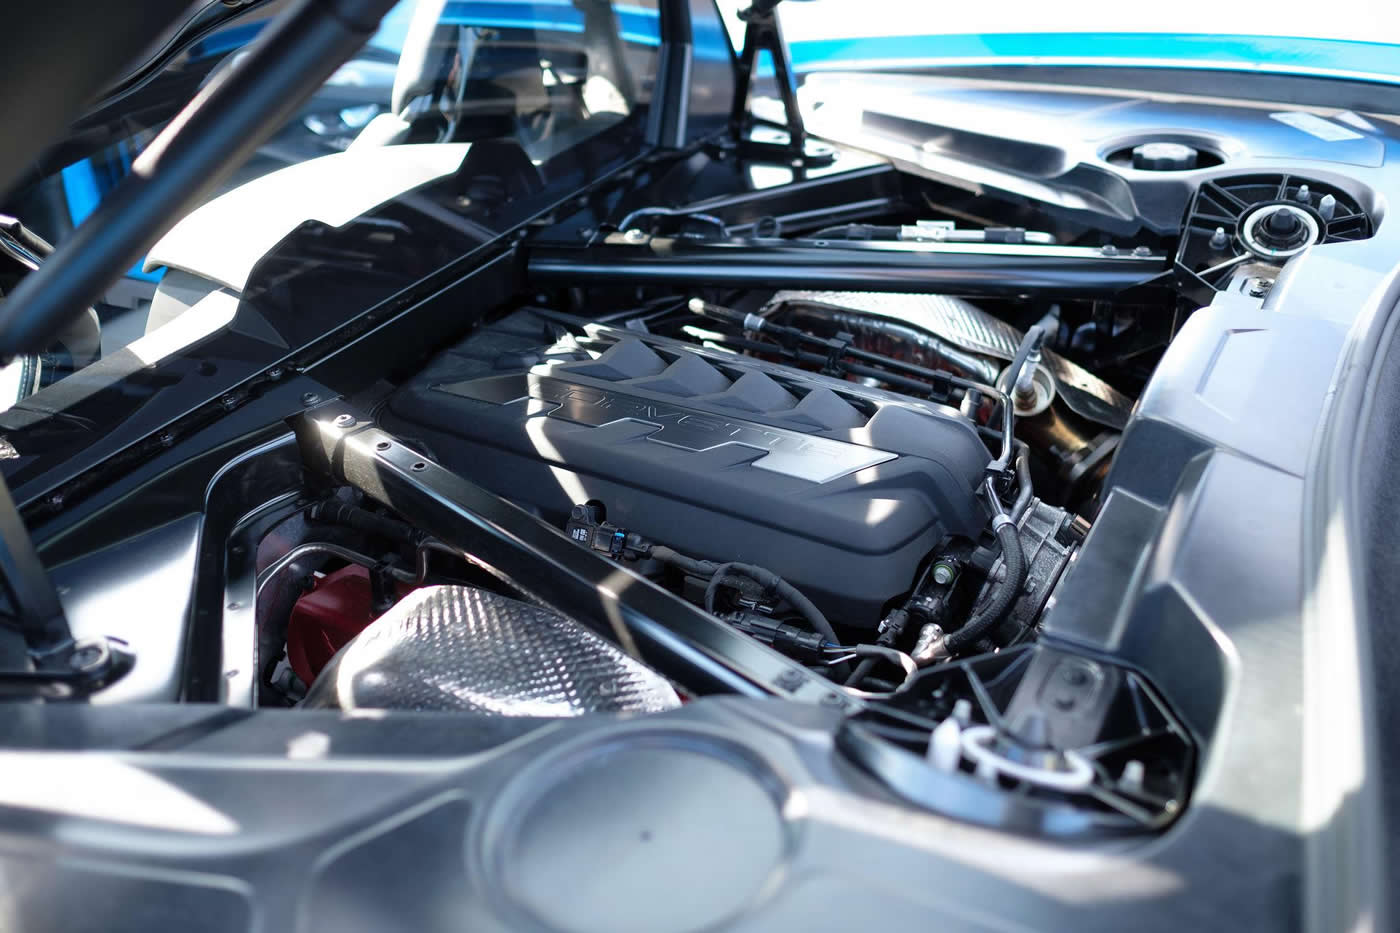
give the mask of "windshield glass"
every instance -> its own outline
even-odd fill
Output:
[[[374,208],[433,182],[458,175],[456,182],[418,200],[417,226],[425,229],[429,213],[450,229],[411,258],[371,270],[384,289],[452,260],[529,215],[552,192],[573,190],[603,163],[580,172],[577,154],[583,144],[615,128],[631,137],[642,126],[654,79],[660,36],[656,0],[490,0],[478,3],[403,0],[386,16],[378,33],[195,211],[133,267],[46,354],[16,361],[0,375],[0,409],[23,421],[25,409],[50,410],[29,398],[85,367],[105,362],[115,378],[168,357],[229,326],[240,300],[270,302],[271,290],[253,281],[253,266],[299,227],[314,222],[345,230]],[[185,48],[158,72],[89,115],[0,206],[33,234],[20,262],[0,251],[0,297],[43,257],[45,242],[60,247],[132,170],[133,161],[201,87],[240,63],[281,6],[275,3],[222,27]],[[408,237],[410,221],[396,217],[400,237]],[[467,161],[473,147],[484,147],[475,162]],[[71,405],[71,391],[58,406]]]

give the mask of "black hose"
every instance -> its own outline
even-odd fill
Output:
[[[802,593],[784,580],[775,576],[777,593],[810,624],[813,629],[833,643],[838,641],[833,628],[829,622],[816,606]]]
[[[845,680],[844,685],[848,687],[856,687],[860,684],[874,667],[877,659],[871,657],[867,657],[860,661],[852,674]]]
[[[1026,576],[1027,568],[1016,525],[1003,512],[994,519],[995,534],[1001,546],[1005,573],[992,598],[986,607],[955,632],[947,636],[945,644],[950,654],[955,654],[976,643],[1002,621],[1019,595]]]
[[[718,590],[726,575],[737,566],[734,562],[727,562],[720,565],[714,572],[706,589],[704,597],[704,607],[708,612],[715,613],[714,605]]]
[[[851,651],[864,659],[862,665],[869,663],[873,666],[876,661],[881,659],[889,661],[904,670],[904,679],[895,690],[904,690],[917,674],[917,671],[909,660],[907,655],[893,648],[876,645],[863,644],[852,647]],[[846,686],[853,686],[853,682],[857,682],[854,676],[846,681]]]
[[[383,516],[355,506],[332,500],[315,503],[308,511],[308,519],[342,525],[416,547],[425,536],[407,523]]]
[[[737,573],[756,581],[767,590],[774,593],[786,602],[807,621],[811,628],[833,643],[839,643],[832,626],[818,608],[798,589],[772,572],[756,565],[734,562],[721,565],[711,582],[711,587],[727,573]]]
[[[1010,514],[1012,521],[1018,524],[1029,505],[1033,494],[1032,483],[1029,466],[1029,454],[1027,445],[1021,441],[1017,441],[1016,445],[1018,452],[1015,463],[1018,491],[1018,495],[1011,509]]]
[[[694,559],[665,546],[657,545],[651,548],[648,555],[659,561],[676,567],[693,576],[708,578],[714,575],[719,566],[713,562]]]
[[[738,562],[717,564],[688,557],[665,546],[653,546],[648,554],[653,558],[677,567],[695,576],[711,578],[706,593],[706,609],[712,611],[714,595],[726,574],[733,573],[749,578],[788,603],[818,633],[834,644],[839,642],[830,623],[817,607],[798,589],[771,571],[756,565]]]

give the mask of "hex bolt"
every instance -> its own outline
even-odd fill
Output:
[[[93,645],[86,645],[77,648],[69,657],[69,665],[72,669],[82,671],[91,669],[103,659],[105,652],[101,646]]]
[[[334,426],[341,428],[349,427],[355,424],[356,420],[354,416],[348,413],[342,413],[334,418],[333,422]]]
[[[792,670],[784,670],[778,676],[775,681],[775,685],[780,689],[788,691],[794,691],[800,687],[805,681],[801,674]]]

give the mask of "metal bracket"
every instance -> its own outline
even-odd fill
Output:
[[[757,0],[751,6],[739,12],[739,17],[746,22],[744,42],[739,59],[730,118],[730,131],[739,156],[750,161],[783,163],[799,169],[827,165],[834,161],[835,153],[830,147],[809,144],[797,100],[797,86],[790,56],[774,11],[778,0]],[[747,109],[760,50],[768,51],[774,66],[775,78],[783,104],[788,141],[784,143],[758,141],[748,138],[753,120]]]
[[[395,510],[406,520],[454,548],[531,599],[565,612],[656,670],[697,693],[734,693],[750,696],[779,696],[853,712],[863,705],[834,684],[599,553],[580,546],[564,532],[446,468],[380,428],[368,416],[345,403],[335,402],[292,419],[306,467],[335,481],[351,485]]]
[[[114,682],[130,671],[134,665],[134,655],[126,651],[113,639],[97,638],[68,643],[59,650],[33,659],[37,669],[28,671],[0,670],[0,699],[40,698],[54,700],[81,699]]]
[[[133,657],[109,639],[94,639],[75,643],[56,589],[41,561],[4,480],[0,475],[0,575],[12,614],[9,627],[23,639],[23,650],[8,651],[0,673],[0,696],[18,696],[66,699],[84,696],[118,679],[132,668]]]

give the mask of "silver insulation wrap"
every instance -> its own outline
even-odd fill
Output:
[[[964,351],[1004,360],[1013,358],[1024,334],[1020,330],[961,298],[938,294],[893,294],[860,292],[783,290],[776,293],[765,307],[771,310],[790,304],[823,307],[866,314],[920,329],[945,341]],[[1118,430],[1124,429],[1133,401],[1073,361],[1046,349],[1043,360],[1054,377],[1059,392],[1073,411],[1083,417]]]
[[[569,717],[598,712],[654,712],[679,707],[679,698],[666,680],[588,629],[554,611],[470,587],[438,586],[417,589],[369,626],[335,656],[314,682],[302,706],[311,708],[464,711],[508,716]]]

